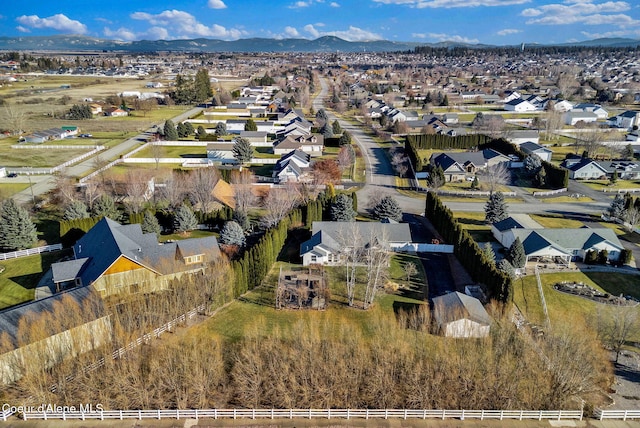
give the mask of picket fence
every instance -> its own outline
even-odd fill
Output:
[[[66,420],[79,419],[83,420],[92,419],[106,420],[111,419],[123,420],[128,419],[198,419],[202,418],[215,419],[311,419],[315,418],[330,419],[410,419],[473,419],[486,420],[490,419],[499,420],[583,420],[583,410],[553,410],[549,411],[535,410],[437,410],[415,409],[225,409],[121,410],[110,411],[98,410],[94,408],[89,411],[70,411],[64,410],[56,412],[42,411],[28,411],[22,413],[22,419],[27,420],[46,420],[59,419]]]
[[[11,173],[13,172],[21,174],[33,175],[40,174],[53,174],[69,166],[77,163],[87,158],[92,156],[101,151],[105,149],[105,146],[91,146],[92,150],[63,163],[52,168],[28,168],[24,167],[14,168],[8,169],[7,172]]]
[[[490,196],[491,192],[485,191],[458,191],[438,190],[437,193],[438,195],[447,196],[455,196],[476,197],[486,197]],[[513,192],[502,192],[503,196],[508,197],[515,197],[517,193]],[[424,189],[427,190],[429,189]]]
[[[0,260],[5,260],[22,257],[48,252],[54,251],[62,249],[62,244],[55,244],[53,245],[49,245],[30,249],[22,250],[6,253],[0,253]]]
[[[96,148],[96,145],[12,145],[11,148],[14,149],[33,149],[60,150],[64,149],[79,150],[91,150]]]
[[[594,412],[595,418],[599,420],[612,419],[616,419],[625,421],[628,419],[640,419],[640,410],[605,410],[596,408]]]

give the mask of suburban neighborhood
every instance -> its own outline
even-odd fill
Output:
[[[199,408],[245,419],[284,409],[309,411],[354,411],[415,412],[435,409],[474,410],[516,419],[514,412],[536,411],[539,420],[619,417],[640,418],[640,164],[640,74],[636,57],[623,48],[561,50],[540,48],[495,50],[417,49],[410,52],[203,53],[161,52],[154,54],[0,52],[0,308],[0,388],[9,405],[0,416],[4,421],[67,418],[67,413],[17,409],[17,403],[99,403],[109,412],[69,412],[75,419],[128,411],[179,419],[183,408],[197,421]]]

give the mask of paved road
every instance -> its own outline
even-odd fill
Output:
[[[153,128],[149,128],[148,130],[92,157],[66,169],[64,174],[74,177],[81,177],[96,169],[95,166],[95,160],[97,156],[105,160],[112,160],[123,154],[127,153],[143,143],[149,137],[149,133],[153,133]],[[54,186],[52,175],[35,175],[30,177],[33,183],[30,189],[26,189],[14,195],[14,199],[19,203],[28,204],[32,202],[32,197],[36,197],[48,193]],[[173,122],[177,123],[197,114],[204,109],[199,107],[192,109],[173,118]],[[19,176],[21,182],[28,182],[29,177]],[[0,179],[5,182],[7,180],[17,180],[15,179]],[[158,126],[163,126],[164,122],[156,124]]]

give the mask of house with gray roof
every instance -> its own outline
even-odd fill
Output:
[[[275,165],[271,176],[279,183],[288,182],[302,182],[311,180],[311,168],[310,155],[300,150],[292,150],[292,151],[281,157]]]
[[[481,338],[489,335],[492,320],[480,301],[478,299],[456,291],[440,296],[433,298],[433,309],[434,319],[441,334],[446,337],[461,338]]]
[[[599,163],[589,158],[584,158],[577,156],[568,156],[559,166],[569,171],[569,178],[574,179],[580,179],[585,180],[606,178],[607,174],[607,170],[602,167]]]
[[[445,152],[431,154],[430,163],[435,167],[442,167],[446,181],[463,181],[467,176],[471,176],[484,169],[503,163],[509,163],[512,159],[492,149],[485,149],[481,151],[469,152]]]
[[[506,248],[510,247],[518,237],[524,246],[527,261],[538,260],[555,260],[560,261],[564,264],[568,264],[572,261],[584,260],[587,251],[594,251],[599,252],[606,249],[610,261],[618,261],[621,252],[624,248],[613,230],[606,228],[543,228],[532,220],[524,220],[524,214],[517,218],[512,217],[494,224],[491,229],[494,237]],[[533,228],[530,222],[536,223]]]
[[[300,253],[304,266],[312,264],[322,264],[331,265],[338,264],[341,260],[341,253],[347,248],[353,245],[363,249],[369,246],[374,246],[381,242],[386,242],[390,251],[404,247],[412,242],[410,230],[408,223],[355,222],[337,222],[321,221],[312,223],[312,237],[301,244]]]
[[[553,151],[539,144],[532,142],[526,142],[519,146],[520,150],[529,155],[533,155],[537,156],[542,160],[547,162],[551,162],[552,154],[553,156]]]

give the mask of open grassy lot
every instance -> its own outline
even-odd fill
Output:
[[[8,142],[4,140],[0,140],[0,158],[3,166],[10,167],[53,167],[65,162],[73,158],[81,155],[89,151],[88,149],[61,149],[57,150],[41,149],[15,149],[11,148],[12,143]]]
[[[193,328],[191,334],[219,337],[227,341],[234,342],[251,333],[254,327],[260,325],[260,334],[268,334],[276,329],[285,330],[301,319],[308,319],[317,322],[329,321],[337,329],[344,323],[357,323],[366,332],[368,326],[379,316],[412,308],[424,303],[422,291],[424,284],[416,275],[409,289],[405,286],[395,291],[390,290],[379,295],[374,306],[367,311],[349,307],[345,304],[346,300],[344,286],[338,279],[340,275],[337,268],[327,268],[324,273],[330,278],[331,298],[328,309],[323,311],[311,310],[275,310],[274,290],[280,268],[286,269],[290,265],[280,261],[274,265],[263,286],[246,294],[223,309],[219,313],[202,324]],[[409,260],[396,255],[391,267],[391,277],[403,282],[407,281],[397,276],[404,276],[401,266]]]
[[[468,230],[472,237],[477,242],[485,242],[493,240],[490,228],[490,225],[485,222],[485,212],[454,212],[454,216],[464,229]]]
[[[0,200],[11,197],[17,193],[28,188],[30,184],[26,183],[12,183],[2,182],[0,185]]]
[[[603,191],[603,189],[611,190],[618,189],[636,189],[640,188],[640,181],[624,180],[617,180],[616,184],[611,184],[610,180],[590,180],[588,181],[581,181],[581,183],[595,190],[599,191]]]
[[[540,201],[544,203],[564,203],[585,202],[591,202],[594,200],[588,197],[582,196],[577,198],[568,196],[557,196],[559,197],[541,198]]]
[[[530,216],[533,220],[537,222],[545,228],[579,228],[585,225],[580,221],[572,219],[569,219],[559,215],[553,215],[547,214],[543,215],[539,214],[530,214]]]
[[[160,157],[165,158],[206,158],[206,147],[173,146],[158,146]],[[133,157],[136,158],[155,158],[154,154],[154,150],[151,146],[146,148],[136,153]]]
[[[43,274],[50,268],[51,264],[71,254],[69,250],[63,250],[54,252],[7,260],[0,261],[0,266],[6,269],[0,275],[0,309],[5,308],[34,299],[34,290]]]
[[[621,293],[640,298],[640,276],[627,274],[606,272],[591,272],[587,271],[581,272],[569,272],[545,274],[541,275],[543,289],[550,317],[552,328],[555,320],[567,320],[577,316],[589,319],[595,316],[599,304],[584,298],[563,293],[553,289],[553,285],[562,281],[570,281],[581,282],[606,293],[617,295]],[[536,282],[535,275],[528,275],[514,281],[514,302],[527,319],[537,325],[544,325],[544,316]],[[640,330],[633,334],[634,340],[640,340]],[[636,308],[640,315],[640,306]]]

